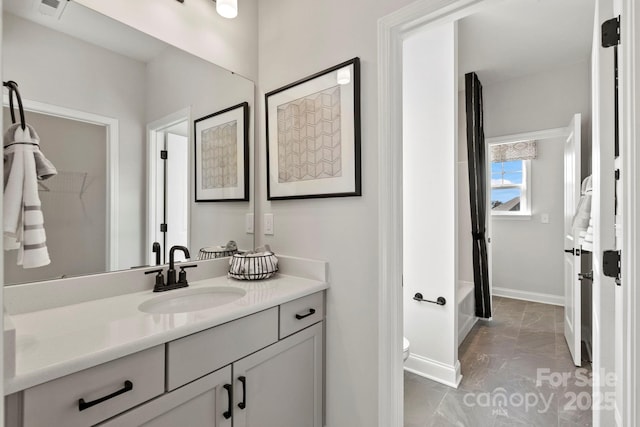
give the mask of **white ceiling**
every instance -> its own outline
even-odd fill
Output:
[[[23,18],[63,33],[143,62],[148,62],[168,47],[165,43],[143,33],[128,26],[72,1],[68,1],[60,19],[55,18],[39,13],[37,7],[39,0],[3,0],[3,10]]]
[[[504,0],[483,8],[480,12],[459,20],[459,54],[458,65],[461,78],[468,72],[475,71],[484,85],[544,71],[567,64],[575,63],[589,58],[591,53],[594,7],[595,0]]]

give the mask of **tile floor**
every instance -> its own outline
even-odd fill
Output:
[[[591,426],[591,368],[589,363],[583,363],[583,368],[576,368],[572,362],[564,337],[563,308],[555,306],[504,298],[494,297],[494,321],[478,321],[459,349],[459,357],[463,378],[457,390],[410,373],[405,372],[405,400],[404,407],[405,427],[450,426],[477,427],[534,426],[554,427]]]

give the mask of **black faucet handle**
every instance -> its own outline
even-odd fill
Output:
[[[150,274],[157,273],[155,279],[154,292],[158,292],[161,288],[165,286],[164,280],[163,271],[162,269],[155,269],[157,270],[153,270],[147,271],[146,270],[145,275]]]
[[[193,265],[189,265],[179,266],[180,270],[178,278],[178,283],[187,285],[188,284],[186,271],[184,270],[187,268],[193,268],[197,267],[197,264],[191,264]]]

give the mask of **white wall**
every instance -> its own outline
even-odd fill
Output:
[[[140,233],[144,228],[145,207],[140,195],[144,193],[144,154],[145,64],[9,14],[3,14],[3,79],[14,79],[19,84],[23,98],[119,119],[119,196],[120,200],[119,219],[120,234],[119,245],[119,265],[125,268],[141,264],[142,252]]]
[[[215,12],[215,3],[211,1],[187,1],[183,3],[173,0],[158,1],[154,0],[77,0],[77,2],[153,36],[170,44],[255,81],[258,75],[257,58],[258,9],[256,0],[240,0],[238,17],[231,20],[223,18]]]
[[[327,296],[326,350],[327,354],[327,426],[376,426],[378,418],[378,257],[377,90],[377,19],[411,2],[411,0],[351,0],[347,2],[340,0],[272,0],[259,2],[259,103],[265,93],[354,57],[360,57],[362,68],[362,197],[266,202],[266,166],[263,112],[259,112],[259,134],[257,166],[257,218],[264,212],[274,212],[275,236],[259,235],[262,221],[257,220],[257,242],[267,242],[277,252],[329,261],[330,289]]]
[[[457,108],[456,31],[455,24],[451,23],[421,32],[406,39],[403,46],[403,231],[404,334],[411,343],[411,356],[405,363],[405,368],[422,375],[456,386],[460,375],[457,365],[456,284],[456,234],[457,230],[456,211],[456,160]],[[441,295],[449,302],[444,307],[412,300],[416,292],[422,293],[425,299],[435,300]]]
[[[532,214],[530,219],[511,219],[502,217],[492,217],[492,230],[491,243],[493,259],[493,289],[496,294],[512,292],[512,296],[528,297],[527,293],[543,294],[551,301],[562,303],[564,294],[564,237],[564,156],[564,138],[538,140],[538,158],[531,161],[531,198]],[[549,214],[549,224],[543,224],[540,217],[544,213]]]
[[[462,282],[474,283],[473,262],[473,248],[471,234],[471,218],[469,188],[469,182],[467,148],[465,91],[461,90],[458,95],[458,153],[457,157],[458,179],[458,185],[457,189],[458,199],[458,213],[457,230],[458,252],[458,280]]]
[[[235,240],[241,249],[254,249],[254,235],[245,233],[245,214],[253,211],[254,201],[253,186],[254,122],[254,83],[206,61],[175,48],[169,48],[149,63],[147,67],[147,123],[152,122],[187,107],[191,108],[191,121],[188,128],[193,139],[193,120],[244,102],[249,102],[250,126],[249,138],[250,152],[250,202],[234,202],[196,203],[193,188],[193,173],[189,172],[191,210],[190,215],[191,226],[190,247],[194,258],[200,248],[207,246],[224,245],[230,240]],[[190,171],[194,170],[193,142],[189,142],[189,157]]]
[[[493,281],[492,286],[517,291],[544,293],[557,297],[563,295],[562,234],[563,209],[562,186],[563,179],[562,160],[561,141],[541,143],[541,159],[532,162],[532,220],[522,221],[501,219],[492,221]],[[590,119],[591,115],[590,98],[590,68],[588,62],[579,62],[536,74],[483,86],[485,138],[556,128],[566,127],[574,113],[582,113],[583,176],[588,175],[590,159]],[[462,280],[473,280],[472,260],[468,254],[471,243],[468,219],[468,194],[465,205],[461,205],[459,226],[460,259],[458,271]],[[464,194],[468,186],[465,137],[461,134],[459,152],[460,204],[465,198]],[[550,214],[550,224],[541,224],[539,215],[544,212]],[[461,122],[465,120],[464,109],[460,106]],[[544,271],[531,269],[543,265]],[[482,72],[478,74],[482,82]],[[462,91],[460,99],[465,99]]]

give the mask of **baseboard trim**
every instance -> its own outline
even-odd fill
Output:
[[[560,306],[564,306],[564,297],[555,295],[525,291],[515,290],[507,288],[493,287],[492,290],[493,295],[503,297],[516,299]]]
[[[456,361],[455,365],[453,366],[445,364],[420,356],[411,353],[404,366],[404,370],[423,377],[457,389],[462,379],[459,361]]]

